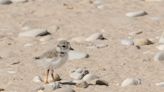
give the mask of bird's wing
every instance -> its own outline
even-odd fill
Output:
[[[50,55],[47,56],[51,57],[53,58],[48,58],[44,56],[44,57],[40,59],[35,61],[35,63],[39,66],[47,68],[50,66],[51,66],[56,63],[60,60],[60,57],[59,56],[55,57],[53,55],[53,57]],[[47,54],[46,53],[46,55],[47,55]]]
[[[52,49],[48,51],[39,56],[39,59],[48,58],[53,58],[58,57],[58,51],[57,53],[56,49]]]

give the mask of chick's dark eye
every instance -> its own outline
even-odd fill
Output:
[[[61,46],[65,48],[67,46]]]

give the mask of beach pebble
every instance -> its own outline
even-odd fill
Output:
[[[69,60],[76,60],[86,58],[90,57],[89,56],[88,54],[76,51],[70,51],[68,52]]]
[[[159,50],[164,50],[164,44],[161,44],[155,47]]]
[[[160,82],[158,83],[154,84],[157,86],[164,87],[164,82]]]
[[[104,38],[102,33],[96,32],[98,33],[94,33],[87,38],[86,37],[86,41],[91,42],[98,40],[102,40],[106,38]]]
[[[53,90],[57,90],[55,89],[61,88],[61,84],[58,82],[54,82],[52,83],[51,83],[44,85],[44,92],[52,92]]]
[[[154,61],[157,61],[162,63],[163,61],[164,63],[164,52],[162,50],[161,52],[157,52],[154,57]]]
[[[138,78],[134,79],[136,78],[128,78],[126,79],[122,82],[121,87],[134,86],[142,84],[141,83],[141,79],[136,79]]]
[[[89,85],[86,81],[80,80],[77,84],[76,82],[76,87],[83,88],[87,88]]]
[[[96,79],[96,85],[102,85],[109,86],[109,85],[107,81],[98,79],[97,81]]]
[[[21,32],[17,35],[20,37],[33,37],[44,36],[50,34],[46,29],[32,29],[32,30]]]
[[[75,69],[71,71],[70,72],[70,77],[76,80],[78,80],[82,79],[85,75],[89,73],[89,71],[83,68],[77,68],[79,69]]]
[[[55,89],[57,90],[53,91],[54,92],[75,92],[75,90],[74,90],[70,87],[62,87],[64,88]]]
[[[0,91],[5,91],[5,89],[4,88],[0,88]]]
[[[83,78],[83,74],[81,73],[74,72],[70,74],[70,77],[76,80],[79,80]]]
[[[88,74],[84,76],[83,79],[85,81],[89,83],[90,81],[100,78],[97,76],[92,74]]]
[[[13,3],[9,0],[0,0],[0,5],[12,4],[10,3]]]
[[[129,46],[134,45],[134,43],[132,39],[124,38],[126,39],[122,39],[121,42],[121,44],[124,45]]]
[[[131,17],[137,17],[146,15],[148,14],[144,11],[137,11],[135,12],[130,12],[126,13],[126,16]]]
[[[136,46],[140,46],[153,44],[153,42],[148,39],[144,39],[140,38],[142,39],[134,39],[134,43]]]
[[[28,0],[10,0],[14,3],[23,3],[28,2]]]
[[[31,80],[35,83],[41,83],[42,81],[41,77],[40,76],[36,76]]]

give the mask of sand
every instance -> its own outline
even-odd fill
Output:
[[[83,36],[88,36],[95,32],[102,32],[107,39],[105,42],[110,46],[98,49],[88,49],[85,45],[81,45],[72,43],[72,47],[76,50],[87,53],[91,56],[88,59],[76,60],[71,61],[67,63],[61,68],[55,71],[64,79],[69,79],[69,71],[74,68],[81,67],[85,67],[92,73],[100,76],[100,78],[105,80],[109,82],[109,87],[103,86],[91,86],[85,89],[75,88],[76,92],[163,92],[163,88],[155,86],[155,82],[156,83],[164,81],[164,69],[163,64],[153,61],[154,54],[158,51],[155,47],[158,43],[158,39],[155,39],[160,36],[163,31],[164,27],[164,2],[145,2],[141,0],[101,0],[103,7],[96,8],[96,4],[92,4],[89,0],[32,0],[26,3],[16,3],[8,5],[0,5],[0,56],[2,57],[0,60],[0,88],[4,88],[6,90],[3,92],[30,92],[40,85],[32,82],[33,77],[43,74],[43,69],[37,66],[33,58],[38,55],[49,49],[54,47],[58,39],[62,38],[66,39],[70,39],[74,37]],[[53,40],[48,41],[43,43],[38,41],[37,38],[22,38],[18,37],[19,32],[22,32],[24,27],[37,28],[45,28],[52,33]],[[139,30],[143,32],[143,33],[139,35],[135,36],[135,38],[151,38],[156,43],[152,45],[142,46],[139,50],[133,46],[127,46],[121,45],[120,40],[127,37],[130,32],[138,31]],[[142,78],[142,84],[137,86],[133,86],[122,88],[120,85],[122,81],[129,77]],[[128,12],[139,11],[137,10],[142,10],[147,11],[148,15],[135,18],[130,18],[125,15]],[[31,47],[25,47],[23,46],[28,43],[33,44]],[[20,63],[12,65],[16,62]]]

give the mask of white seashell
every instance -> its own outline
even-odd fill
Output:
[[[32,30],[21,32],[20,32],[18,36],[21,37],[35,37],[45,35],[50,33],[45,29],[32,29]]]
[[[130,46],[135,44],[134,43],[132,39],[129,39],[125,38],[127,39],[122,39],[121,42],[122,45]]]
[[[91,81],[99,78],[98,76],[92,74],[88,74],[84,76],[83,79],[84,81],[89,82]]]
[[[96,33],[95,33],[91,35],[87,38],[86,37],[86,41],[91,42],[92,42],[99,39],[101,40],[104,39],[103,34],[98,32]]]
[[[134,86],[142,84],[141,83],[141,79],[128,78],[126,79],[122,82],[121,87],[131,86],[134,85]]]
[[[144,11],[135,11],[137,12],[132,12],[126,13],[126,16],[131,17],[137,17],[146,15],[148,14]]]

